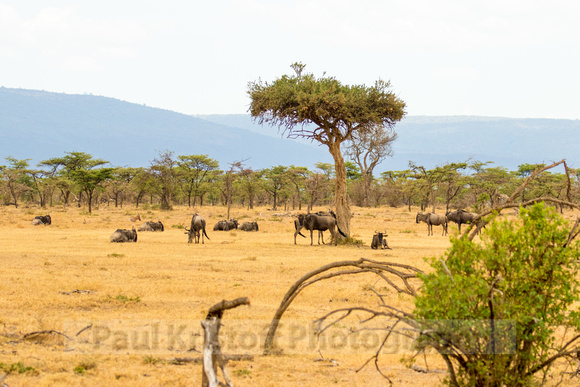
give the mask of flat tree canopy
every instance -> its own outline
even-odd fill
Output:
[[[317,141],[327,146],[334,160],[337,180],[335,191],[335,204],[339,228],[349,236],[351,212],[348,204],[346,184],[347,179],[345,162],[340,149],[342,142],[349,139],[354,131],[363,131],[370,130],[378,125],[391,129],[405,114],[405,103],[392,92],[390,83],[379,79],[372,88],[364,85],[344,85],[335,78],[323,76],[318,78],[311,74],[302,74],[305,64],[295,63],[291,66],[295,71],[295,75],[289,76],[285,75],[271,83],[260,80],[249,83],[248,93],[251,98],[250,113],[257,122],[278,126],[288,138],[304,137]]]

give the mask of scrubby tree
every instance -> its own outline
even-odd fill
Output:
[[[262,170],[263,182],[263,186],[264,190],[270,194],[272,199],[273,206],[273,210],[277,210],[278,202],[280,196],[282,192],[286,185],[288,177],[287,174],[288,168],[284,166],[278,166]]]
[[[100,181],[100,179],[108,179],[107,175],[96,176],[101,174],[95,172],[95,168],[101,167],[109,162],[101,159],[95,159],[89,153],[73,151],[75,152],[65,152],[66,156],[48,159],[41,162],[40,165],[49,167],[52,171],[56,171],[56,173],[59,177],[55,184],[62,192],[65,205],[68,204],[69,196],[73,191],[78,193],[78,206],[81,206],[82,193],[91,190],[91,200],[95,187],[89,188],[94,184],[100,185],[104,180]],[[91,204],[89,199],[89,213],[91,210]],[[87,173],[92,170],[94,172]]]
[[[88,206],[88,212],[92,213],[92,202],[96,189],[102,189],[104,183],[113,177],[114,168],[99,167],[101,168],[83,168],[75,170],[71,172],[71,178],[79,188],[83,192],[86,194]]]
[[[379,80],[371,88],[364,85],[344,85],[335,78],[323,75],[320,79],[311,74],[303,74],[305,64],[295,63],[291,66],[296,73],[291,76],[285,75],[271,83],[260,81],[250,82],[248,93],[251,99],[250,114],[260,123],[267,123],[279,127],[290,138],[304,137],[326,145],[333,158],[336,175],[335,198],[335,205],[339,227],[349,236],[351,216],[347,195],[347,180],[345,162],[341,149],[341,143],[350,139],[353,132],[368,130],[377,125],[390,128],[405,115],[405,103],[391,91],[391,83]]]
[[[0,166],[0,175],[11,198],[13,206],[18,209],[18,202],[21,195],[25,192],[31,190],[30,183],[30,178],[28,166],[29,166],[28,161],[31,159],[19,160],[11,156],[5,158],[9,165]]]
[[[176,172],[177,163],[174,157],[174,152],[169,151],[159,152],[158,156],[153,160],[149,169],[151,175],[153,179],[153,183],[150,188],[159,196],[162,210],[171,210],[172,208],[171,200],[176,190]]]
[[[475,200],[479,207],[484,208],[486,202],[489,203],[489,207],[494,207],[497,196],[509,185],[511,177],[506,168],[502,167],[487,167],[487,165],[494,163],[490,161],[486,162],[474,161],[468,167],[474,171],[471,177],[470,190],[472,191]]]
[[[360,130],[352,133],[350,140],[346,142],[344,149],[345,155],[355,162],[358,166],[362,175],[363,183],[363,206],[367,207],[370,206],[371,185],[373,180],[373,171],[385,158],[392,155],[392,144],[396,140],[397,135],[392,127],[385,127],[382,125],[375,125],[366,130]]]
[[[219,167],[219,162],[211,158],[207,155],[178,155],[177,165],[181,172],[180,176],[183,183],[183,190],[187,195],[188,203],[188,207],[192,206],[191,200],[193,196],[193,205],[195,205],[198,197],[200,198],[200,204],[203,204],[203,196],[208,190],[203,188],[209,181],[213,180]]]
[[[289,184],[293,187],[294,196],[298,205],[298,209],[301,210],[302,208],[302,204],[303,196],[305,189],[306,180],[310,172],[306,167],[297,167],[292,165],[288,168],[287,175]],[[294,199],[293,200],[293,207],[295,206]]]
[[[248,209],[254,209],[254,201],[257,194],[261,191],[262,177],[262,171],[255,171],[250,168],[245,168],[239,171],[239,177],[237,181],[240,187],[240,191],[243,193],[244,199],[248,199]]]

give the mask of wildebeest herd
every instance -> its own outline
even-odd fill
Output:
[[[310,232],[311,245],[313,245],[313,232],[318,230],[318,244],[325,244],[323,232],[328,230],[331,235],[331,244],[337,245],[339,234],[346,238],[346,234],[338,226],[336,214],[330,209],[328,212],[320,211],[316,213],[303,213],[296,215],[294,222],[295,231],[294,236],[294,244],[298,244],[295,238],[299,235],[306,238],[301,232],[302,228]],[[460,209],[455,211],[449,211],[444,215],[431,212],[418,212],[416,216],[416,223],[423,222],[428,225],[428,236],[433,235],[433,226],[442,226],[442,236],[447,235],[449,222],[457,223],[460,233],[462,224],[468,224],[478,220],[479,214]],[[134,226],[131,230],[123,229],[116,229],[110,237],[110,241],[116,243],[137,242],[137,232],[163,232],[165,228],[159,219],[157,222],[149,221],[142,224],[136,231]],[[204,243],[204,238],[210,240],[206,231],[206,221],[201,215],[193,214],[189,228],[185,227],[188,238],[188,243]],[[259,227],[257,221],[245,222],[240,225],[237,219],[219,220],[214,226],[213,231],[223,231],[238,230],[250,232],[259,232]],[[387,234],[376,230],[372,238],[371,249],[390,249],[386,240]],[[32,225],[52,225],[52,220],[49,214],[42,216],[37,216],[32,220]],[[131,221],[140,220],[140,215],[136,219],[131,217]]]
[[[428,228],[428,236],[433,235],[433,226],[442,226],[442,235],[447,235],[448,222],[455,222],[458,226],[459,232],[461,232],[461,224],[469,224],[478,218],[479,214],[460,209],[455,211],[448,211],[445,215],[432,213],[418,212],[416,216],[416,223],[423,222],[427,224]]]

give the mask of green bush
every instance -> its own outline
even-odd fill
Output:
[[[580,257],[578,243],[569,243],[570,230],[563,219],[550,208],[541,203],[520,211],[520,218],[516,221],[498,220],[491,224],[481,237],[481,243],[471,242],[468,238],[452,239],[452,246],[447,254],[447,261],[432,259],[433,272],[422,276],[424,284],[415,304],[415,314],[421,334],[416,342],[420,350],[431,346],[443,356],[450,372],[447,382],[451,385],[488,386],[523,386],[545,381],[555,361],[580,351],[580,316],[577,307],[580,291],[577,275],[577,261]],[[558,328],[565,328],[569,335],[564,339],[556,337],[556,329],[562,335],[563,330]]]

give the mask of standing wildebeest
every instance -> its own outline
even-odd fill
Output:
[[[159,231],[163,232],[164,231],[164,227],[161,221],[159,220],[158,222],[154,222],[150,221],[146,222],[139,227],[137,231],[151,231],[156,232],[154,231]]]
[[[300,231],[304,227],[304,220],[308,214],[301,213],[297,215],[298,219],[294,221],[295,228],[294,241],[296,245],[296,236],[299,235],[306,238]],[[332,217],[336,220],[336,215],[331,209],[327,212],[323,211],[319,211],[315,213],[315,215],[324,216],[328,216]],[[323,231],[328,230],[326,229],[324,230],[318,230],[318,245],[322,239],[322,244],[325,244],[323,237]]]
[[[302,226],[306,229],[310,231],[311,239],[311,245],[313,245],[313,231],[317,230],[321,232],[324,231],[329,230],[331,234],[331,244],[334,239],[334,244],[337,245],[338,240],[335,228],[339,230],[338,231],[343,237],[347,237],[338,226],[336,218],[330,215],[308,214],[304,216],[304,218]]]
[[[238,222],[235,218],[231,220],[224,220],[218,221],[215,225],[213,229],[215,231],[229,231],[234,229],[238,229]]]
[[[117,229],[111,236],[109,241],[119,243],[130,242],[137,242],[137,232],[136,232],[134,227],[133,226],[132,230],[121,229]]]
[[[191,221],[190,229],[184,228],[187,232],[188,236],[188,243],[192,243],[195,238],[195,244],[199,243],[200,237],[201,235],[202,244],[204,244],[204,235],[208,240],[210,239],[207,235],[205,228],[206,227],[206,223],[205,219],[197,214],[194,214]]]
[[[37,216],[33,219],[32,224],[33,225],[39,225],[43,224],[44,225],[50,225],[51,223],[51,218],[48,214],[44,216]]]
[[[428,213],[418,212],[416,218],[416,223],[419,223],[420,221],[425,222],[428,226],[428,236],[433,234],[433,225],[441,225],[443,230],[442,232],[442,236],[447,234],[447,229],[448,223],[447,216],[433,213]]]
[[[451,212],[447,212],[447,214],[446,215],[449,221],[454,222],[458,224],[459,232],[461,232],[461,224],[466,223],[464,224],[468,224],[470,223],[477,217],[479,217],[479,214],[466,211],[462,209]]]
[[[257,220],[252,222],[243,222],[239,229],[243,231],[259,231]]]
[[[295,219],[294,222],[295,227],[294,240],[295,245],[296,243],[296,236],[299,235],[305,238],[306,238],[300,231],[302,228],[304,224],[304,218],[305,218],[307,214],[302,213],[297,215],[298,219]]]

